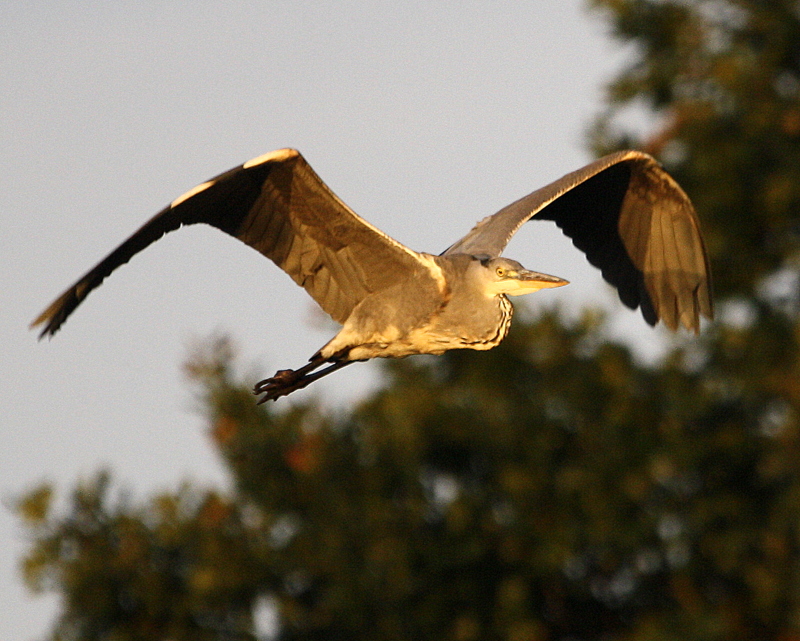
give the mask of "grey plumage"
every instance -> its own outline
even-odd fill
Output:
[[[351,211],[321,180],[296,150],[284,149],[253,159],[192,189],[161,211],[52,303],[31,325],[44,325],[40,337],[53,335],[84,298],[120,265],[166,233],[186,224],[207,223],[237,238],[274,261],[344,328],[301,369],[282,371],[256,385],[256,392],[265,394],[261,401],[285,395],[348,363],[376,357],[398,357],[420,353],[438,354],[453,348],[489,349],[505,338],[511,319],[509,296],[567,284],[562,279],[530,271],[499,255],[515,232],[533,216],[555,221],[618,291],[622,301],[631,308],[639,307],[650,325],[661,319],[673,330],[680,324],[697,332],[700,316],[712,317],[709,268],[695,213],[687,196],[652,157],[631,150],[606,156],[511,204],[481,222],[440,256],[416,252],[393,240]]]

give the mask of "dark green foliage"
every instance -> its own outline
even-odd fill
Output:
[[[190,369],[203,382],[213,436],[237,479],[233,497],[185,489],[140,507],[110,502],[106,477],[78,490],[68,516],[49,515],[46,492],[36,492],[23,505],[36,539],[27,563],[29,578],[42,587],[48,581],[69,596],[58,632],[65,638],[100,639],[113,630],[116,638],[244,638],[250,629],[249,608],[259,595],[270,595],[279,606],[284,639],[651,639],[664,638],[719,639],[782,638],[797,612],[797,516],[800,512],[796,403],[790,395],[800,379],[796,354],[753,339],[748,330],[720,329],[704,353],[704,367],[694,368],[695,353],[677,351],[663,368],[652,372],[637,365],[625,348],[605,342],[597,322],[568,327],[555,313],[528,324],[519,323],[502,347],[487,353],[453,352],[442,358],[409,359],[389,364],[390,384],[351,413],[328,417],[309,405],[286,413],[254,406],[249,390],[232,382],[225,349],[195,359]],[[752,342],[768,361],[758,370],[744,369]]]
[[[46,485],[19,503],[32,539],[23,567],[31,587],[59,592],[65,601],[52,639],[248,639],[258,631],[251,614],[266,597],[279,614],[281,640],[507,639],[513,641],[800,641],[800,338],[798,281],[800,182],[800,8],[787,0],[593,0],[619,38],[633,44],[631,62],[610,88],[608,111],[595,130],[598,151],[632,140],[662,158],[696,202],[712,257],[722,318],[701,337],[678,345],[657,368],[642,367],[625,347],[607,341],[602,321],[589,314],[576,325],[551,312],[528,322],[518,318],[507,341],[491,352],[459,352],[386,363],[386,385],[349,412],[329,413],[315,406],[255,406],[250,392],[232,374],[232,355],[223,340],[186,366],[199,385],[210,432],[235,481],[231,495],[188,488],[136,505],[114,496],[107,474],[77,489],[66,512],[54,513]],[[616,130],[616,116],[630,104],[645,105],[659,124],[645,141]]]
[[[47,490],[35,490],[20,506],[37,541],[23,564],[27,580],[34,589],[57,589],[64,598],[61,618],[53,635],[53,639],[231,639],[230,631],[247,630],[254,585],[259,579],[251,562],[252,551],[239,508],[213,492],[202,493],[187,487],[172,495],[156,496],[144,506],[133,506],[109,498],[109,474],[100,472],[94,480],[75,489],[68,514],[56,518],[40,503]]]
[[[609,114],[601,120],[596,145],[599,150],[633,145],[660,156],[695,201],[706,231],[718,295],[755,295],[759,281],[795,258],[800,248],[800,101],[800,14],[796,0],[591,0],[611,22],[614,36],[636,46],[632,61],[609,88]],[[660,130],[643,140],[614,131],[611,116],[632,103],[652,107],[660,118]]]

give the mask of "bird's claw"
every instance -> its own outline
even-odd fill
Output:
[[[262,394],[267,394],[257,402],[260,404],[268,400],[274,400],[281,396],[290,392],[291,385],[297,381],[299,377],[294,370],[280,370],[272,377],[262,380],[254,386],[253,393],[257,395]]]
[[[275,400],[292,392],[303,388],[322,377],[345,366],[350,362],[345,360],[332,362],[322,370],[314,371],[324,363],[324,359],[315,357],[311,359],[309,363],[297,370],[278,370],[275,375],[256,384],[253,390],[254,394],[265,394],[262,398],[257,401],[261,404],[269,400]]]
[[[258,394],[278,386],[290,384],[296,381],[299,378],[295,370],[280,370],[272,377],[263,380],[256,384],[254,388],[254,393]]]

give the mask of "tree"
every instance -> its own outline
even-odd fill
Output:
[[[260,635],[252,613],[267,602],[279,612],[279,639],[454,639],[690,641],[800,640],[800,325],[797,320],[800,99],[800,13],[795,2],[772,0],[593,0],[617,37],[632,44],[633,60],[610,87],[608,109],[594,131],[598,152],[630,144],[655,153],[681,181],[697,205],[712,257],[722,318],[697,341],[676,346],[658,367],[646,368],[624,346],[607,341],[602,318],[590,313],[571,324],[555,312],[517,321],[505,343],[488,353],[458,352],[386,363],[386,384],[350,412],[331,414],[312,404],[287,410],[254,406],[250,392],[236,380],[231,352],[223,340],[192,359],[186,369],[199,385],[211,433],[236,482],[231,494],[186,488],[135,506],[113,491],[108,473],[77,489],[65,515],[49,509],[50,488],[43,486],[19,503],[32,538],[24,563],[32,587],[59,591],[65,600],[53,639],[237,639]],[[619,115],[632,104],[644,105],[658,125],[642,140],[625,130]]]
[[[68,598],[55,638],[186,639],[247,638],[251,609],[261,595],[279,605],[283,639],[544,639],[659,638],[726,639],[787,638],[796,612],[798,488],[796,422],[786,406],[737,386],[738,341],[726,341],[701,370],[691,369],[692,353],[677,351],[660,372],[640,368],[625,348],[603,341],[602,324],[588,320],[572,328],[553,313],[517,327],[501,348],[483,354],[451,353],[442,358],[410,360],[390,364],[391,383],[350,414],[332,417],[309,405],[285,413],[254,406],[248,389],[233,382],[225,348],[195,360],[189,368],[204,386],[211,431],[237,482],[233,496],[184,489],[140,507],[111,502],[106,475],[76,491],[69,515],[49,515],[43,489],[22,504],[35,537],[26,570],[34,586],[56,585]]]
[[[645,148],[660,157],[690,193],[702,217],[712,258],[717,296],[757,299],[764,280],[785,269],[793,272],[792,313],[798,312],[796,274],[800,232],[800,98],[800,16],[796,0],[592,0],[592,4],[610,21],[614,37],[635,47],[632,62],[609,87],[609,110],[597,129],[596,147],[600,150],[621,145]],[[659,129],[643,138],[613,130],[613,117],[632,105],[640,105],[657,118]]]

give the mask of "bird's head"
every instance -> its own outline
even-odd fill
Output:
[[[516,261],[505,258],[499,257],[479,261],[482,267],[482,279],[485,292],[490,296],[502,294],[516,296],[531,293],[546,288],[559,287],[568,284],[568,281],[555,276],[528,270]]]

